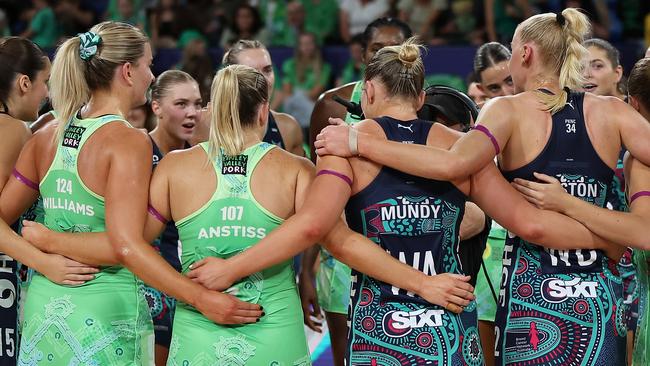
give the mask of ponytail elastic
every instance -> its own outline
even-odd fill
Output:
[[[557,13],[556,14],[556,20],[558,24],[563,28],[566,23],[566,18],[561,14],[563,13],[559,12]]]
[[[87,61],[97,54],[98,50],[98,46],[102,43],[102,39],[100,35],[93,32],[89,31],[87,32],[78,34],[80,41],[79,55],[82,60]]]

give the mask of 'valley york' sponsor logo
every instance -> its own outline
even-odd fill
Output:
[[[591,281],[585,281],[579,278],[574,278],[570,280],[564,280],[556,278],[548,278],[543,281],[541,287],[542,296],[547,302],[554,303],[562,302],[570,298],[597,298],[597,293],[598,283]]]

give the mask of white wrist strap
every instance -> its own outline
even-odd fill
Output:
[[[352,155],[353,156],[357,156],[359,155],[358,148],[358,132],[355,128],[351,127],[349,129],[349,136],[348,134],[349,140],[349,149]]]

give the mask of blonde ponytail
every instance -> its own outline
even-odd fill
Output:
[[[239,113],[239,79],[237,74],[232,68],[228,67],[218,72],[211,86],[212,114],[211,119],[213,128],[210,129],[209,150],[209,155],[214,158],[218,155],[222,148],[226,155],[237,155],[242,151],[244,143],[244,138]]]
[[[586,15],[573,8],[567,8],[559,14],[546,13],[534,16],[521,23],[519,33],[522,42],[534,42],[539,48],[539,53],[543,63],[549,66],[549,70],[555,73],[558,77],[560,89],[574,89],[581,88],[585,82],[583,74],[584,64],[588,51],[582,44],[590,29],[590,23]],[[565,106],[568,94],[563,91],[554,95],[537,92],[549,112],[555,113]]]
[[[210,120],[210,133],[208,154],[213,160],[221,155],[222,148],[225,155],[233,156],[241,153],[244,148],[244,133],[243,128],[254,125],[257,114],[261,105],[268,102],[268,88],[266,80],[262,74],[250,67],[242,65],[231,65],[222,69],[216,74],[211,87],[211,100],[212,106]]]
[[[57,50],[52,66],[50,80],[50,96],[59,124],[57,128],[57,138],[61,139],[67,126],[80,108],[89,101],[92,92],[96,90],[106,90],[110,89],[115,69],[126,62],[136,65],[145,52],[145,46],[149,41],[141,30],[129,24],[117,22],[102,22],[92,27],[90,31],[66,40]],[[89,42],[80,53],[82,37],[91,37],[85,39]]]
[[[59,122],[56,135],[59,141],[62,137],[64,132],[68,124],[77,112],[90,99],[90,91],[85,78],[85,68],[84,61],[79,57],[80,41],[79,37],[72,37],[64,42],[56,51],[56,55],[52,64],[50,80],[50,96],[55,113]]]

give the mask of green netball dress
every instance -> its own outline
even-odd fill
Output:
[[[345,264],[335,259],[326,249],[322,248],[320,254],[320,264],[316,278],[318,302],[320,306],[324,311],[334,313],[347,314],[350,298],[351,274],[351,269]],[[350,100],[359,104],[363,86],[363,81],[358,81],[355,85]],[[345,122],[352,125],[361,121],[362,119],[354,117],[348,112],[345,118]]]
[[[649,285],[650,279],[650,251],[635,249],[633,257],[635,265],[637,269],[638,292],[639,304],[638,313],[639,315],[635,339],[632,366],[644,366],[650,364],[650,318],[649,297],[650,289]]]
[[[102,267],[95,279],[80,286],[62,286],[53,283],[37,272],[33,277],[25,305],[19,358],[19,365],[153,365],[153,328],[147,305],[138,291],[140,285],[138,279],[123,266]],[[77,170],[77,161],[79,153],[90,136],[101,127],[110,122],[118,120],[129,124],[120,117],[110,115],[97,118],[87,119],[73,118],[57,148],[54,161],[40,184],[45,216],[44,223],[49,229],[61,232],[105,232],[104,198],[91,191],[82,181]]]
[[[265,313],[258,323],[236,326],[226,326],[215,324],[189,305],[179,302],[175,313],[168,365],[191,366],[213,365],[246,366],[271,365],[303,366],[311,364],[304,331],[302,311],[295,282],[291,259],[251,275],[227,290],[241,300],[262,305]],[[213,163],[218,182],[216,190],[208,202],[196,211],[176,222],[181,243],[181,264],[183,273],[187,272],[191,264],[207,257],[228,258],[254,245],[284,221],[262,207],[252,195],[250,181],[253,172],[259,161],[276,146],[262,142],[246,149],[242,154],[235,156],[220,155]],[[208,146],[203,142],[200,146],[207,152]]]
[[[494,293],[498,293],[502,270],[502,264],[503,250],[507,231],[496,222],[493,221],[486,245],[486,248],[483,254],[483,263],[485,267],[485,272],[482,268],[477,275],[477,280],[474,293],[476,297],[478,319],[484,321],[494,322],[496,315],[497,305]]]

